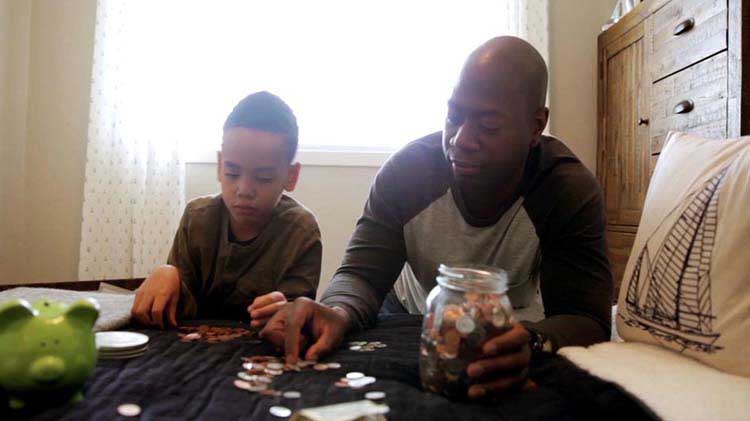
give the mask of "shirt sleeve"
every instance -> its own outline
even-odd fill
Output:
[[[345,253],[342,264],[335,274],[328,288],[321,299],[324,304],[341,307],[348,312],[355,328],[361,329],[373,325],[382,302],[394,284],[406,260],[406,249],[403,232],[403,220],[398,207],[398,186],[393,161],[388,161],[379,172],[372,186],[362,215],[358,221]]]
[[[198,304],[196,298],[194,285],[199,281],[198,271],[199,265],[191,255],[189,247],[189,240],[188,229],[190,220],[189,211],[189,207],[185,209],[177,231],[167,260],[167,264],[177,267],[180,281],[180,294],[178,308],[179,317],[186,318],[195,317],[198,310]]]
[[[284,294],[288,301],[301,297],[315,298],[320,277],[322,257],[322,246],[319,232],[316,230],[314,234],[308,235],[295,260],[283,275],[278,285],[278,290]]]
[[[594,177],[586,173],[583,177],[574,176],[574,182],[568,181],[564,186],[556,185],[558,199],[544,226],[541,244],[542,254],[540,287],[546,315],[544,320],[534,323],[529,322],[525,325],[546,335],[552,342],[553,350],[565,346],[586,346],[609,339],[611,327],[611,307],[613,288],[605,235],[606,221],[601,190]]]

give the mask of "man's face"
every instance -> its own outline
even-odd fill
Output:
[[[509,89],[500,89],[490,93],[474,88],[468,88],[472,85],[463,79],[455,89],[449,102],[448,113],[443,134],[443,147],[455,179],[462,185],[490,184],[508,182],[516,180],[519,173],[523,170],[530,147],[538,136],[533,115],[524,96]]]
[[[290,191],[294,189],[299,171],[299,164],[289,165],[285,145],[285,135],[238,127],[224,130],[222,150],[219,155],[218,177],[221,187],[223,200],[230,213],[234,226],[255,228],[268,221],[284,190]]]

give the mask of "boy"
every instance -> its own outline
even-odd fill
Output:
[[[188,204],[176,234],[167,264],[157,268],[138,289],[131,312],[134,319],[145,325],[162,328],[166,325],[177,326],[177,317],[204,317],[245,318],[249,313],[254,327],[260,327],[288,300],[303,296],[314,298],[320,275],[322,249],[319,229],[313,213],[282,192],[295,189],[301,165],[293,162],[298,142],[298,127],[292,110],[279,98],[267,92],[259,92],[248,96],[237,104],[225,122],[221,150],[218,154],[218,179],[221,185],[221,195],[195,199]]]

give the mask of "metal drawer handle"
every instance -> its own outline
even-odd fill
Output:
[[[638,125],[640,126],[644,125],[648,125],[649,124],[649,120],[650,119],[641,117],[641,118],[638,119]]]
[[[673,32],[674,36],[677,36],[689,31],[690,30],[695,26],[695,19],[691,17],[691,18],[686,19],[681,22],[674,28]]]
[[[684,100],[680,102],[673,108],[673,113],[676,114],[683,114],[691,112],[694,108],[694,102],[690,100]]]

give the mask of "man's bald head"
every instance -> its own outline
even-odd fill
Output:
[[[511,92],[526,100],[532,111],[544,106],[546,102],[546,96],[548,76],[547,68],[543,58],[533,46],[520,38],[509,36],[503,36],[490,39],[472,52],[464,65],[460,75],[459,86],[479,96],[494,95],[506,95]]]

